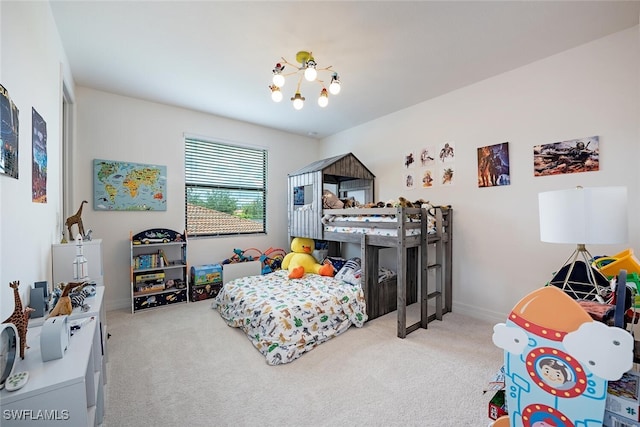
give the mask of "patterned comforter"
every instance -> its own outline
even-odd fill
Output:
[[[314,274],[306,274],[300,279],[289,279],[287,270],[279,270],[266,275],[245,277],[231,281],[224,285],[212,304],[212,308],[217,309],[229,326],[241,328],[253,344],[266,358],[267,363],[271,365],[289,363],[324,342],[346,331],[352,324],[361,328],[367,319],[364,293],[361,287],[348,284],[331,277],[327,277]]]

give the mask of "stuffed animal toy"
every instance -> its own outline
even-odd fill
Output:
[[[336,195],[329,190],[325,189],[323,192],[322,198],[323,204],[323,208],[330,209],[342,209],[344,206],[344,202],[339,199]]]
[[[289,269],[289,278],[300,278],[306,273],[312,273],[327,276],[333,276],[334,272],[332,265],[328,264],[319,264],[312,254],[315,246],[314,239],[307,238],[295,237],[291,243],[291,248],[292,252],[288,253],[284,258],[282,262],[282,269]]]

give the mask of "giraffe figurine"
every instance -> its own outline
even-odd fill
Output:
[[[31,313],[35,311],[35,309],[31,307],[28,306],[24,308],[24,312],[23,312],[25,324],[28,326],[28,322],[30,317]],[[31,348],[30,347],[26,340],[26,336],[28,331],[28,327],[25,330],[25,349]]]
[[[17,328],[20,344],[20,357],[24,360],[24,353],[26,346],[26,340],[28,317],[23,309],[23,308],[19,292],[19,281],[10,282],[10,287],[13,288],[14,294],[14,312],[5,320],[1,323],[12,323]]]
[[[88,202],[85,200],[83,200],[78,210],[75,214],[71,216],[66,219],[65,224],[68,230],[69,234],[69,240],[74,240],[74,236],[71,231],[71,226],[75,224],[78,228],[78,231],[81,236],[84,236],[85,233],[81,216],[82,215],[83,205]]]

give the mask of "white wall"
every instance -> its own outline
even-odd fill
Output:
[[[137,233],[149,228],[168,228],[180,231],[185,229],[184,196],[184,134],[198,135],[238,144],[265,147],[268,151],[267,236],[257,236],[189,239],[188,260],[190,265],[215,263],[231,256],[234,248],[256,248],[263,250],[273,247],[288,249],[287,226],[287,174],[318,159],[319,144],[316,140],[189,110],[112,94],[77,86],[77,157],[79,162],[76,168],[74,204],[78,206],[83,199],[91,202],[82,210],[85,229],[92,229],[94,239],[102,237],[107,309],[130,306],[129,251],[129,232]],[[167,165],[167,212],[93,211],[92,167],[94,159],[103,159]]]
[[[451,204],[454,210],[454,233],[453,294],[455,311],[463,311],[478,317],[502,321],[517,301],[529,292],[545,284],[569,256],[575,247],[539,242],[537,194],[542,191],[587,186],[628,185],[630,201],[629,244],[588,247],[593,255],[614,254],[630,246],[640,253],[640,228],[636,213],[640,212],[639,169],[640,66],[639,49],[639,27],[634,27],[398,112],[322,140],[322,158],[342,151],[346,145],[376,176],[376,195],[383,201],[403,195],[411,200],[423,198],[435,204]],[[594,135],[600,136],[600,171],[548,177],[533,177],[533,146]],[[401,184],[403,150],[409,151],[446,142],[456,142],[455,186],[407,191]],[[509,141],[511,176],[511,186],[477,188],[477,148]]]
[[[13,292],[8,283],[20,280],[20,292],[23,304],[28,303],[28,289],[36,281],[51,280],[51,244],[60,240],[61,233],[60,172],[61,99],[63,75],[71,87],[67,63],[48,2],[13,2],[1,1],[0,6],[0,81],[19,110],[19,180],[4,175],[0,176],[0,322],[9,316],[14,309]],[[47,125],[47,203],[33,203],[31,198],[32,120],[32,107],[42,116]]]

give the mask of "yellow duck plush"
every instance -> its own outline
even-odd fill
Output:
[[[329,264],[319,264],[312,254],[315,244],[313,239],[307,238],[295,237],[291,243],[291,248],[292,252],[286,254],[282,262],[282,269],[289,269],[289,278],[300,278],[306,273],[312,273],[324,276],[333,276],[334,273],[333,266]]]

